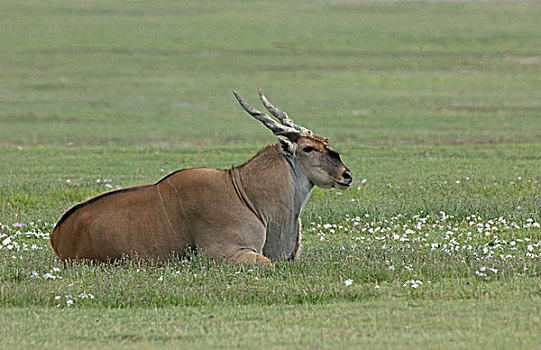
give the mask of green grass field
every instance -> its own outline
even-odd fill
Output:
[[[5,1],[0,1],[0,303],[0,348],[170,349],[249,348],[293,349],[424,348],[532,349],[541,347],[541,8],[540,2],[260,1]],[[225,168],[244,162],[275,139],[270,132],[243,112],[230,93],[234,89],[258,108],[257,87],[298,122],[330,139],[356,177],[349,191],[316,189],[303,212],[303,248],[300,260],[267,266],[239,266],[199,256],[161,266],[132,260],[116,265],[71,265],[64,269],[52,250],[47,237],[61,215],[74,204],[110,189],[155,181],[177,169],[198,166]]]

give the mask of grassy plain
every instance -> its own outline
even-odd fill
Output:
[[[112,2],[110,1],[0,1],[0,52],[0,348],[251,348],[262,345],[272,348],[535,348],[541,346],[541,185],[541,4],[535,3],[304,1],[287,2],[205,1]],[[176,169],[195,166],[225,167],[245,161],[275,138],[237,106],[230,91],[234,89],[257,106],[256,89],[261,86],[274,103],[289,112],[300,123],[330,138],[356,176],[354,187],[345,192],[315,190],[303,213],[304,249],[300,261],[267,267],[232,265],[199,257],[162,266],[133,262],[112,266],[73,265],[64,270],[48,246],[47,235],[65,210],[86,198],[116,187],[152,182]]]

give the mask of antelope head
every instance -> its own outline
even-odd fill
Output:
[[[293,168],[294,172],[304,174],[312,184],[322,188],[329,188],[348,189],[353,179],[353,173],[342,163],[339,153],[332,149],[329,144],[329,139],[315,134],[310,130],[294,123],[292,119],[284,112],[272,105],[259,88],[259,94],[261,101],[265,107],[279,122],[275,120],[267,114],[259,111],[249,105],[233,90],[235,97],[246,112],[261,122],[277,136],[283,136],[278,139],[281,151]]]

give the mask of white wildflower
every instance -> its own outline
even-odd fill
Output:
[[[423,284],[423,282],[419,280],[407,280],[403,285],[403,287],[407,287],[410,286],[410,287],[415,289],[419,287]]]
[[[57,276],[54,275],[50,273],[46,273],[42,276],[46,279],[49,279],[56,280]]]
[[[94,299],[94,295],[90,293],[83,292],[78,295],[78,297],[81,299],[88,299],[86,298]]]

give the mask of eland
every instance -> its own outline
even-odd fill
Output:
[[[277,143],[266,147],[245,163],[227,170],[196,168],[179,170],[168,175],[156,183],[124,188],[101,194],[69,209],[54,227],[50,237],[53,249],[63,262],[75,260],[110,262],[125,257],[139,257],[146,260],[164,261],[173,257],[183,257],[190,251],[200,251],[214,259],[225,259],[241,263],[268,262],[281,259],[294,260],[299,254],[301,235],[301,223],[300,214],[314,187],[345,189],[350,188],[354,175],[342,162],[338,153],[330,147],[328,140],[297,124],[283,111],[273,106],[259,89],[260,98],[264,106],[276,119],[250,106],[233,90],[234,95],[244,110],[279,137]]]

